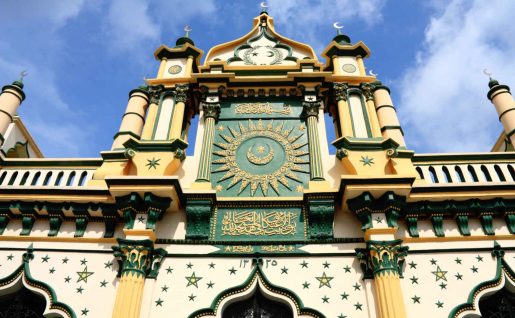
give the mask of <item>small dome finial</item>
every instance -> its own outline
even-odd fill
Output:
[[[337,35],[341,35],[341,33],[342,35],[341,30],[343,27],[341,24],[340,26],[340,22],[335,22],[334,21],[333,26],[336,30],[337,31]]]
[[[344,27],[339,23],[341,22],[334,22],[333,25],[337,32],[337,35],[333,38],[333,42],[334,41],[341,45],[349,45],[350,43],[350,38],[346,35],[341,32],[341,29]]]
[[[187,24],[184,28],[185,33],[185,37],[189,38],[189,34],[192,30],[190,26],[188,25]]]
[[[23,88],[23,80],[28,74],[29,73],[25,70],[24,69],[21,73],[20,71],[20,78],[12,83],[12,85],[15,85],[21,88]]]
[[[492,78],[492,73],[488,71],[489,70],[485,68],[484,70],[483,68],[483,74],[487,75],[489,78],[489,82],[488,84],[490,88],[495,87],[493,86],[499,85],[499,82],[496,80]]]
[[[260,3],[261,13],[267,13],[268,4],[266,2],[262,2]]]

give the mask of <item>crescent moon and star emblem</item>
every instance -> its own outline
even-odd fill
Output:
[[[268,152],[267,154],[263,156],[259,156],[254,153],[253,149],[254,145],[249,148],[249,149],[246,154],[248,161],[256,165],[265,165],[271,162],[274,158],[274,150],[272,149],[268,146],[266,147],[260,144],[257,148],[256,146],[256,151],[261,154],[261,153],[265,153],[266,148],[268,148]]]

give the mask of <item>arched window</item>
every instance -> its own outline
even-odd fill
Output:
[[[488,170],[486,167],[487,166],[481,165],[481,169],[483,173],[484,177],[487,182],[491,182],[492,180],[492,179]]]
[[[21,288],[20,290],[11,294],[0,296],[0,318],[15,317],[38,318],[44,318],[43,314],[45,309],[46,303],[45,298],[25,288]]]
[[[31,183],[32,186],[36,185],[40,177],[41,173],[41,172],[38,171],[34,176]]]
[[[460,182],[465,182],[465,178],[463,174],[462,170],[459,166],[455,166],[455,170],[456,174],[457,175]]]
[[[506,182],[506,178],[505,178],[503,173],[499,166],[498,165],[494,165],[494,170],[495,170],[498,177],[500,181],[504,182],[505,180]]]
[[[87,172],[85,171],[83,171],[80,177],[78,184],[79,186],[83,186],[85,185],[85,181],[87,176]]]
[[[50,179],[52,176],[52,172],[48,172],[45,177],[43,184],[43,186],[48,186],[50,181]]]
[[[429,172],[433,183],[439,183],[439,181],[435,170],[434,167],[431,166],[429,169]]]
[[[256,292],[251,297],[241,301],[230,304],[224,311],[221,318],[267,318],[271,317],[276,318],[293,318],[292,310],[286,304],[269,299],[262,294],[258,287]]]
[[[470,176],[474,182],[479,182],[478,178],[473,166],[469,165],[468,164],[468,169]]]
[[[72,185],[75,178],[76,173],[75,172],[74,170],[73,172],[71,172],[69,176],[67,181],[66,186],[70,186]]]
[[[486,296],[479,301],[479,307],[481,314],[481,318],[515,318],[515,294],[507,289],[506,286],[504,288],[490,295]]]

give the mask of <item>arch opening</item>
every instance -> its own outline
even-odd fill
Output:
[[[265,296],[259,286],[249,298],[237,301],[227,306],[227,307],[222,314],[222,318],[294,318],[293,313],[290,307],[282,302],[276,301]]]

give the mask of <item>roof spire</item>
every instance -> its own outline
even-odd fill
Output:
[[[189,37],[192,30],[190,26],[188,25],[184,26],[185,36],[179,38],[176,42],[176,46],[181,46],[185,44],[185,43],[189,43],[194,46],[195,45],[192,39]]]
[[[335,22],[334,21],[333,26],[336,30],[337,31],[337,35],[341,35],[341,33],[342,35],[341,30],[343,27],[341,24],[340,26],[340,22]]]
[[[19,87],[19,88],[23,88],[23,80],[28,74],[29,73],[25,70],[24,69],[21,73],[20,71],[20,78],[12,83],[12,85],[15,85]]]
[[[187,24],[184,28],[185,33],[185,37],[189,38],[189,34],[191,30],[192,31],[191,27],[188,25]]]
[[[333,39],[333,41],[337,42],[338,44],[345,45],[349,45],[350,43],[350,38],[346,35],[341,32],[341,29],[344,27],[339,23],[341,22],[334,22],[333,25],[337,32],[337,34]]]

